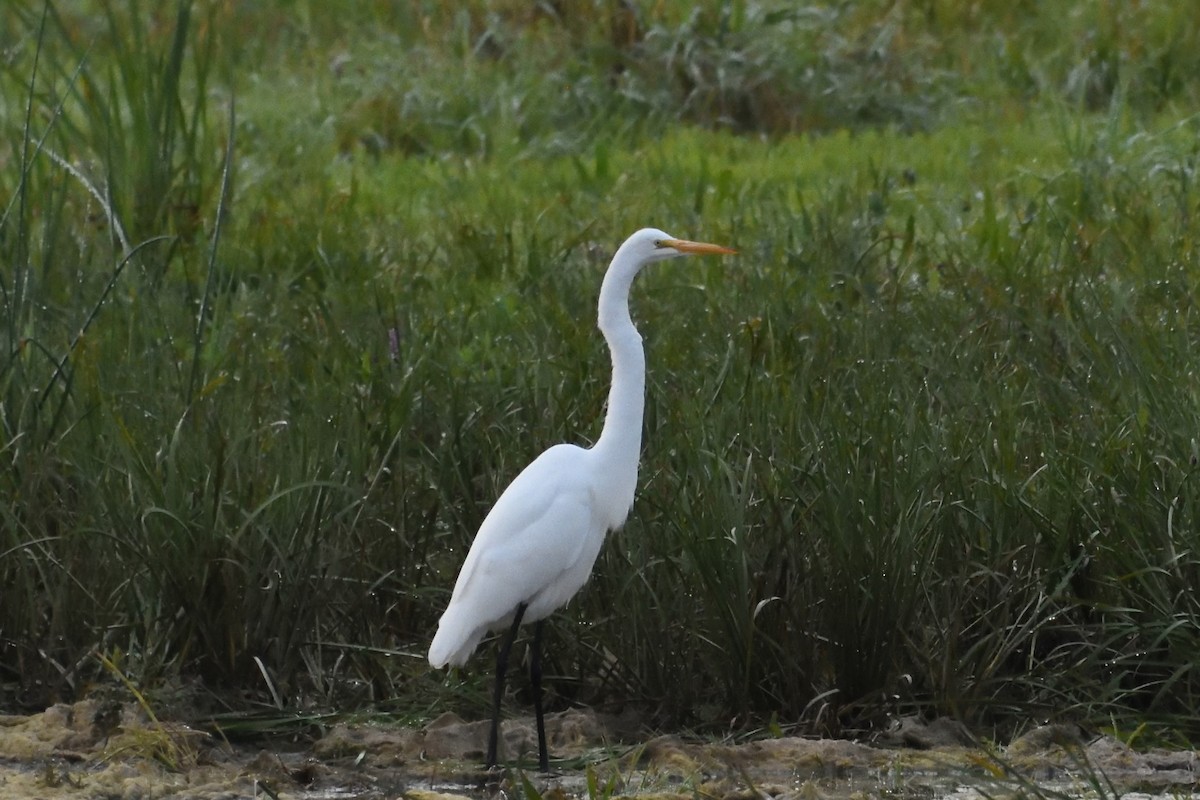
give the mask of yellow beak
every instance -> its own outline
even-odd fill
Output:
[[[719,245],[708,243],[676,239],[661,240],[661,245],[671,247],[682,253],[689,254],[706,254],[719,255],[734,254],[738,251]]]

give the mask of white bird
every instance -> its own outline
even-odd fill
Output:
[[[548,770],[541,692],[541,621],[569,601],[587,581],[607,532],[622,526],[632,506],[637,482],[645,392],[645,357],[640,336],[631,319],[628,300],[632,282],[646,264],[690,254],[731,254],[736,251],[718,245],[677,239],[657,229],[641,229],[628,238],[617,251],[603,279],[598,306],[598,325],[611,352],[612,379],[603,431],[591,449],[560,443],[543,452],[512,481],[485,518],[467,555],[428,653],[431,666],[463,665],[488,631],[509,629],[498,651],[493,713],[486,766],[496,765],[499,714],[509,650],[521,623],[536,622],[530,673],[536,711],[540,769]]]

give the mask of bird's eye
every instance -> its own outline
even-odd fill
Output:
[[[668,246],[664,240],[654,240],[654,248],[659,249],[665,248]]]

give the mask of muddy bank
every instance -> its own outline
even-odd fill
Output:
[[[504,751],[547,798],[588,797],[588,770],[605,794],[648,797],[778,798],[782,800],[878,796],[926,798],[986,792],[1036,791],[1034,784],[1080,797],[1096,786],[1116,791],[1187,796],[1200,792],[1200,752],[1156,750],[1137,752],[1111,737],[1089,738],[1070,726],[1040,727],[1002,748],[983,749],[955,722],[906,720],[875,744],[787,737],[736,744],[699,743],[671,736],[641,738],[635,720],[571,710],[546,719],[554,765],[549,775],[535,773],[536,738],[529,720],[508,720],[503,727]],[[86,701],[26,717],[0,716],[0,798],[232,798],[237,797],[434,799],[440,795],[490,796],[501,790],[520,792],[518,769],[489,775],[478,767],[486,743],[487,725],[447,714],[418,729],[374,724],[338,724],[306,746],[246,747],[181,724],[153,721],[136,707]]]

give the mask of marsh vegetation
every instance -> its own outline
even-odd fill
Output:
[[[183,687],[230,731],[356,711],[426,720],[445,708],[483,714],[488,670],[431,673],[423,653],[469,541],[493,498],[548,443],[594,440],[607,387],[607,359],[593,320],[598,281],[613,247],[644,224],[738,247],[733,263],[689,263],[642,276],[633,300],[650,364],[641,491],[628,525],[607,541],[590,584],[549,630],[547,673],[555,705],[638,706],[655,725],[843,734],[877,730],[899,715],[953,716],[989,735],[1006,736],[1033,720],[1069,720],[1137,736],[1196,740],[1200,693],[1200,373],[1200,189],[1200,33],[1187,2],[1015,2],[623,3],[145,2],[13,3],[0,10],[0,705],[33,710],[108,683],[136,688],[152,707]]]

